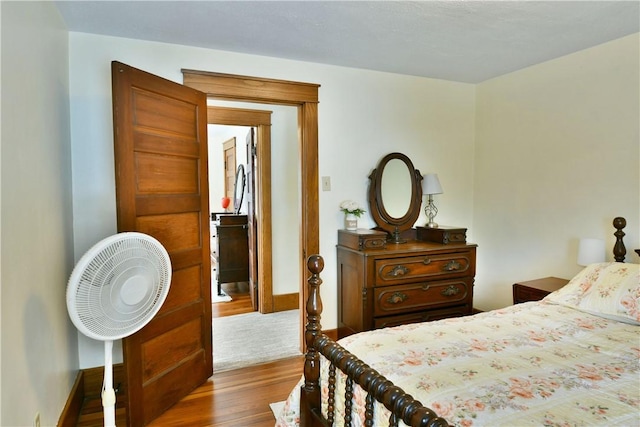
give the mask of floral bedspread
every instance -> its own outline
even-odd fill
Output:
[[[343,346],[452,424],[458,426],[614,426],[640,426],[640,327],[596,316],[571,308],[542,301],[521,304],[473,316],[377,330],[348,337],[340,341]],[[292,392],[275,426],[297,426],[299,422],[299,384]],[[355,427],[363,424],[365,394],[358,387],[354,397]],[[388,425],[388,411],[381,404],[375,407],[375,425]],[[338,425],[342,425],[343,407],[340,403],[336,417]],[[345,380],[340,378],[337,390],[342,401]],[[323,362],[320,374],[325,378],[327,367]],[[326,380],[322,388],[326,394]]]

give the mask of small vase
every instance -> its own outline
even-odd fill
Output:
[[[346,214],[345,217],[345,229],[348,230],[357,230],[357,217],[353,214]]]

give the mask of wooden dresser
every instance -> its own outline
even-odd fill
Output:
[[[476,245],[463,243],[440,244],[412,239],[400,244],[385,242],[386,233],[369,230],[359,230],[353,231],[339,230],[337,251],[338,293],[338,338],[362,331],[409,323],[435,320],[472,314],[476,251]]]
[[[248,244],[248,228],[247,215],[243,215],[223,214],[218,216],[215,223],[217,238],[216,259],[217,257],[217,271],[218,293],[221,294],[220,284],[224,283],[241,282],[245,282],[249,280]]]

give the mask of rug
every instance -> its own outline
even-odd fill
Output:
[[[220,290],[223,295],[218,295],[218,289],[215,271],[212,271],[211,279],[212,291],[211,295],[212,303],[227,302],[232,301],[232,297],[227,294],[222,288]]]
[[[269,405],[272,412],[275,418],[277,419],[285,404],[285,400],[280,402],[270,403]]]
[[[232,297],[226,294],[222,295],[223,296],[216,294],[218,293],[214,292],[212,294],[212,303],[228,302],[232,301]]]
[[[302,354],[300,350],[300,328],[299,309],[267,314],[256,312],[213,319],[213,364],[214,372],[230,370],[295,356]]]

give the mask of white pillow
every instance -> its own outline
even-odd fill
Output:
[[[567,285],[544,298],[545,301],[571,307],[604,317],[629,323],[640,325],[640,309],[639,305],[640,293],[640,264],[618,263],[592,263],[576,275]]]

